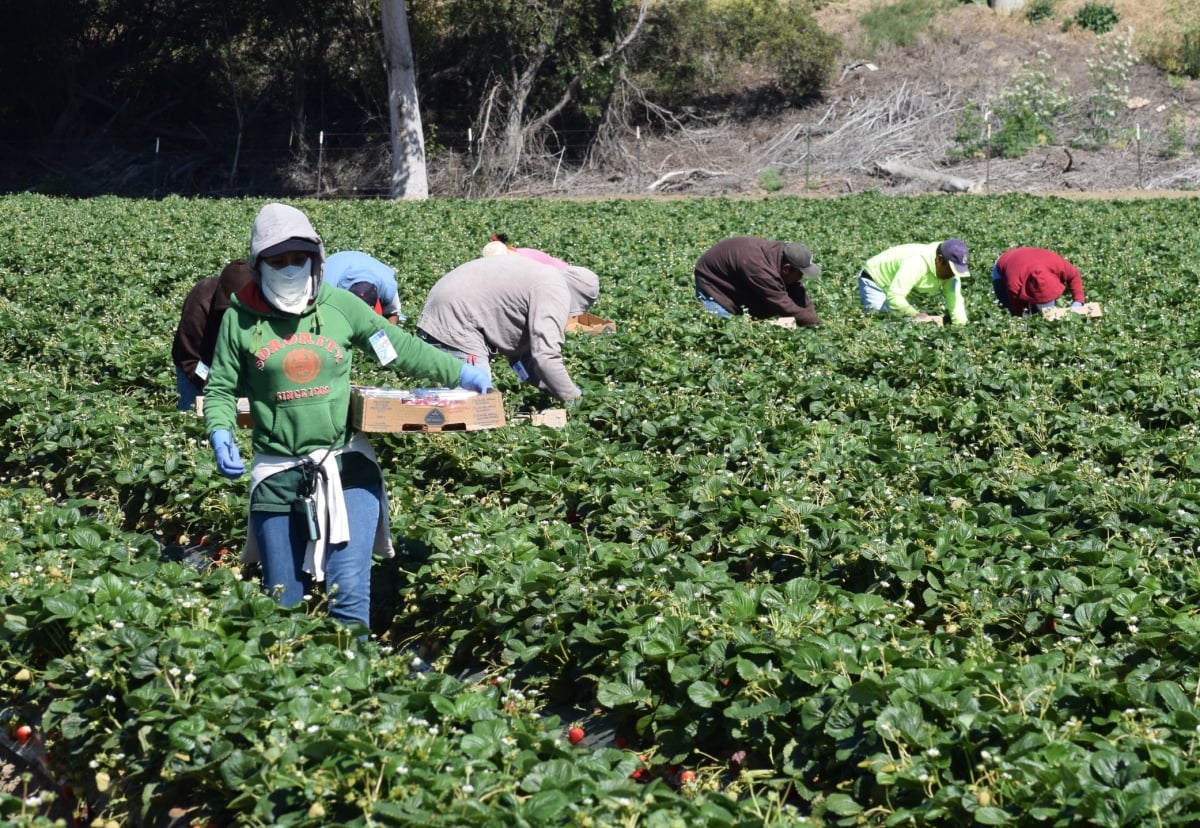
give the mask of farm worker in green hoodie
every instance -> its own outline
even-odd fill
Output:
[[[325,247],[304,213],[290,206],[274,203],[263,206],[254,221],[248,254],[252,280],[237,293],[221,323],[206,391],[205,424],[221,475],[236,479],[246,471],[233,436],[238,388],[245,389],[253,422],[248,531],[243,561],[262,561],[262,585],[284,605],[298,604],[315,583],[324,583],[332,618],[369,627],[371,555],[393,556],[387,505],[381,471],[367,436],[348,427],[352,349],[361,349],[406,375],[485,393],[492,386],[487,374],[426,344],[387,321],[350,292],[324,282]]]
[[[931,295],[941,294],[953,325],[967,324],[968,319],[960,287],[960,279],[969,276],[967,244],[959,239],[948,239],[942,242],[905,244],[890,248],[869,259],[859,275],[858,288],[864,309],[869,312],[894,312],[910,318],[914,322],[937,321],[940,317],[921,312],[908,301],[912,293]]]

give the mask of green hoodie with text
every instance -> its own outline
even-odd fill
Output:
[[[222,321],[205,394],[204,414],[207,434],[236,427],[237,388],[246,389],[253,426],[252,442],[255,453],[295,456],[343,445],[350,435],[348,420],[353,349],[362,349],[371,360],[377,358],[371,337],[384,338],[396,355],[387,364],[402,374],[450,388],[458,384],[462,362],[386,321],[354,294],[321,282],[324,258],[320,240],[303,214],[283,204],[276,212],[266,208],[255,224],[249,256],[254,279],[237,293]],[[315,243],[321,250],[312,262],[317,295],[298,315],[283,313],[268,303],[261,289],[260,252],[295,237]]]

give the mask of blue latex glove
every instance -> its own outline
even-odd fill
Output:
[[[1072,308],[1080,308],[1084,306],[1084,303],[1076,301],[1073,301],[1070,306]]]
[[[482,393],[488,392],[493,386],[488,372],[468,363],[463,363],[460,372],[458,383],[460,387]]]
[[[241,476],[245,471],[245,467],[241,459],[239,450],[233,440],[231,432],[226,429],[220,429],[213,432],[210,439],[220,475],[233,480]]]
[[[575,395],[567,398],[562,401],[566,408],[574,408],[580,404],[584,393],[582,391],[577,385],[574,389]]]

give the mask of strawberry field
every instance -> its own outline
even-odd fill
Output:
[[[283,611],[235,561],[245,530],[245,483],[219,477],[198,417],[176,411],[170,343],[182,298],[193,283],[244,253],[258,201],[65,201],[25,195],[0,198],[0,721],[5,754],[45,748],[45,771],[0,795],[3,824],[48,825],[67,808],[82,825],[1070,826],[1193,825],[1200,821],[1200,370],[1194,352],[1200,333],[1200,200],[1082,201],[1024,196],[890,198],[869,194],[838,199],[301,203],[331,251],[360,248],[396,266],[410,331],[429,286],[496,232],[596,270],[602,282],[595,313],[618,321],[616,334],[569,336],[564,358],[585,396],[561,430],[522,424],[476,433],[376,435],[400,556],[376,563],[371,638],[328,622],[318,602]],[[825,271],[811,286],[824,327],[802,331],[702,314],[690,286],[693,261],[717,239],[742,233],[807,242]],[[961,236],[973,248],[966,328],[913,325],[860,313],[854,278],[867,257],[893,244]],[[1052,246],[1077,265],[1104,318],[1012,319],[992,302],[991,263],[1011,245]],[[538,399],[497,365],[509,415]],[[364,384],[406,384],[360,357],[356,374]],[[412,670],[414,651],[435,669]]]

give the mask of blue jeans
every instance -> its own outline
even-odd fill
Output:
[[[331,617],[344,623],[357,622],[369,628],[372,551],[381,506],[382,482],[365,487],[346,488],[344,492],[351,539],[345,544],[329,544],[326,549],[326,589]],[[262,566],[262,582],[264,590],[274,595],[282,606],[295,606],[312,589],[312,577],[302,570],[308,539],[306,521],[301,513],[293,511],[289,513],[251,512],[250,523],[259,547]]]
[[[702,304],[707,311],[719,317],[723,318],[732,317],[731,312],[718,303],[716,300],[710,297],[697,288],[696,291],[696,297]]]
[[[890,310],[886,297],[886,292],[871,279],[866,271],[861,270],[858,279],[858,290],[861,302],[865,311],[886,312]]]
[[[185,373],[176,365],[177,392],[179,397],[178,406],[178,411],[188,411],[194,409],[197,397],[201,394],[201,391],[195,387]]]
[[[1003,279],[998,269],[995,265],[992,272],[992,283],[994,294],[999,304],[1006,310],[1011,310],[1009,300],[1006,280]]]

